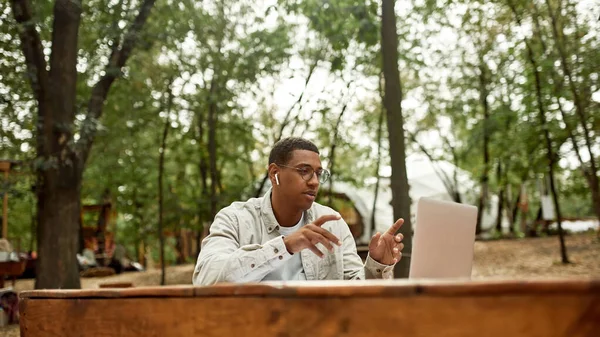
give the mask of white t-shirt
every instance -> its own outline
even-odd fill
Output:
[[[291,258],[291,259],[281,266],[268,274],[263,278],[263,281],[272,280],[280,280],[284,281],[299,280],[306,280],[306,276],[303,268],[302,261],[300,253],[295,253]],[[292,234],[298,230],[303,226],[304,218],[304,213],[299,222],[295,225],[291,227],[287,227],[279,226],[279,233],[284,236],[288,236]]]

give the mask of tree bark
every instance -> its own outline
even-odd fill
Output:
[[[489,131],[489,107],[487,99],[488,95],[488,89],[487,68],[482,57],[480,61],[480,66],[479,85],[480,101],[483,111],[483,171],[480,180],[481,187],[478,209],[476,228],[476,234],[480,234],[483,230],[483,226],[482,221],[488,195],[489,171],[490,154],[489,153],[489,142],[490,138]]]
[[[165,273],[166,269],[164,255],[165,246],[164,229],[163,219],[164,217],[164,193],[163,189],[164,169],[164,162],[167,143],[168,132],[170,128],[170,115],[173,99],[173,95],[171,85],[172,81],[169,81],[168,90],[168,101],[166,105],[166,110],[167,114],[162,134],[161,145],[159,149],[158,187],[158,205],[159,211],[158,228],[159,246],[161,270],[161,285],[165,285]]]
[[[398,39],[396,27],[395,0],[382,0],[381,44],[383,64],[383,71],[385,82],[385,93],[383,103],[386,110],[392,172],[391,181],[393,210],[395,219],[404,218],[404,223],[400,230],[404,237],[404,246],[402,259],[397,264],[394,271],[395,277],[407,278],[409,274],[410,262],[412,247],[412,229],[410,207],[409,186],[406,171],[406,155],[404,123],[401,104],[402,100],[402,90],[398,65]]]
[[[524,38],[524,42],[526,46],[528,59],[533,71],[535,81],[536,99],[541,127],[542,127],[547,151],[548,165],[548,172],[550,179],[550,187],[553,199],[553,203],[555,208],[558,230],[560,246],[561,260],[563,264],[569,263],[566,248],[562,226],[562,219],[558,197],[555,186],[554,171],[556,160],[552,145],[552,140],[548,128],[545,112],[545,106],[543,103],[541,75],[535,58],[533,49],[527,38]],[[522,26],[520,17],[512,1],[508,1],[519,26]]]
[[[76,256],[79,246],[78,232],[80,211],[79,197],[81,182],[81,174],[77,159],[72,149],[72,123],[75,113],[75,99],[77,76],[76,66],[77,56],[77,39],[81,14],[81,4],[77,1],[57,0],[55,4],[52,43],[53,48],[50,59],[50,71],[48,71],[42,50],[41,40],[34,25],[29,24],[34,20],[30,3],[26,0],[12,0],[13,14],[18,24],[22,26],[20,33],[21,45],[27,66],[29,79],[38,103],[38,113],[36,126],[37,154],[38,165],[36,169],[37,176],[36,193],[37,197],[38,241],[38,254],[36,288],[80,288],[80,283]]]
[[[80,140],[75,144],[73,137],[76,106],[78,36],[82,7],[80,0],[55,0],[50,70],[47,69],[40,37],[35,26],[31,6],[28,0],[11,0],[13,14],[17,23],[20,27],[19,34],[29,80],[38,104],[36,131],[36,163],[37,182],[36,186],[38,230],[38,258],[35,288],[80,288],[79,272],[76,256],[79,246],[79,230],[81,181],[86,160],[90,152],[95,132],[94,128],[82,127]],[[103,105],[111,85],[119,74],[109,70],[123,67],[139,37],[140,32],[155,1],[145,0],[136,19],[126,35],[121,49],[115,46],[104,76],[93,88],[86,120],[96,120],[101,116]]]
[[[500,234],[502,234],[502,217],[503,209],[505,201],[505,190],[504,183],[500,180],[502,180],[502,166],[500,162],[499,161],[497,168],[497,175],[498,185],[503,186],[500,190],[498,194],[498,206],[496,222],[496,231]]]
[[[208,186],[208,159],[206,155],[206,143],[204,139],[204,119],[202,113],[198,111],[197,115],[198,139],[197,138],[199,153],[199,169],[202,187],[200,200],[198,203],[198,219],[200,226],[196,234],[196,257],[200,252],[201,242],[204,230],[204,224],[206,220],[206,208],[201,204],[209,199]]]
[[[341,123],[344,114],[347,109],[349,102],[351,98],[348,99],[342,108],[335,125],[332,140],[329,158],[329,168],[331,175],[329,182],[328,200],[328,204],[331,208],[332,204],[333,190],[333,185],[335,170],[335,152],[339,136],[339,130]],[[348,90],[352,82],[353,81],[349,81],[347,85]]]
[[[462,203],[462,200],[459,188],[458,176],[459,164],[459,156],[455,147],[452,145],[447,137],[443,135],[439,135],[443,138],[442,139],[449,149],[451,151],[454,168],[451,186],[453,186],[452,190],[454,192],[452,196],[454,201],[457,203]]]
[[[209,159],[210,181],[210,221],[212,222],[217,213],[218,198],[217,193],[218,180],[217,157],[217,141],[216,137],[217,123],[218,118],[217,113],[216,95],[217,89],[216,72],[211,81],[211,85],[209,91],[208,127],[208,147]]]
[[[159,158],[158,186],[159,190],[158,197],[159,205],[158,233],[160,258],[161,270],[161,285],[165,285],[165,272],[164,249],[165,240],[164,237],[164,232],[163,217],[164,211],[163,188],[164,160],[166,145],[170,121],[168,115],[164,126],[162,136],[162,141],[160,149]]]
[[[379,192],[380,180],[380,168],[382,153],[382,143],[383,126],[384,116],[386,112],[385,109],[381,109],[378,120],[377,137],[377,156],[375,172],[376,179],[372,209],[371,214],[371,236],[376,232],[376,218],[375,214],[377,207],[378,196]],[[383,101],[384,95],[382,85],[383,78],[381,73],[378,80],[379,87],[379,91],[380,97]]]
[[[555,40],[555,45],[561,59],[560,63],[565,76],[567,77],[570,89],[573,97],[575,108],[583,133],[586,146],[589,156],[589,168],[586,168],[584,163],[581,160],[581,166],[589,186],[592,197],[593,209],[600,222],[600,180],[598,177],[598,168],[593,150],[593,142],[591,138],[585,108],[587,104],[582,98],[574,80],[571,68],[566,53],[564,42],[564,33],[562,28],[558,23],[556,13],[560,13],[560,1],[557,10],[553,12],[550,1],[546,0],[548,12],[551,19],[553,36]],[[598,234],[600,237],[600,230]]]
[[[329,159],[329,168],[331,175],[329,182],[328,204],[331,208],[332,205],[333,187],[335,168],[335,152],[337,145],[338,138],[339,132],[339,128],[345,111],[346,111],[348,104],[345,104],[342,109],[340,115],[339,115],[335,126],[333,138],[331,146],[330,154]]]
[[[519,207],[518,206],[520,202],[521,196],[521,185],[519,185],[519,192],[516,197],[515,201],[512,205],[511,211],[510,228],[511,233],[515,231],[516,221]],[[507,201],[510,202],[510,200]]]

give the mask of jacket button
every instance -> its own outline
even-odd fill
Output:
[[[279,252],[277,248],[275,248],[274,251],[275,255],[276,254]]]
[[[271,231],[272,229],[272,227],[269,227],[268,230]]]
[[[281,256],[277,257],[281,260],[283,259],[283,256]]]
[[[379,273],[382,271],[379,269],[377,269],[376,272]]]
[[[255,264],[251,264],[251,268],[254,268],[255,266]]]

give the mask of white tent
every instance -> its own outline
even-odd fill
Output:
[[[423,197],[452,201],[452,197],[448,192],[444,184],[444,174],[452,180],[456,170],[458,185],[458,190],[461,196],[462,202],[477,205],[479,195],[477,182],[473,181],[468,173],[450,163],[442,161],[431,162],[428,158],[422,155],[415,154],[407,157],[407,175],[410,187],[409,194],[411,201],[411,218],[414,225],[416,206],[419,199]],[[372,234],[371,214],[373,206],[375,186],[374,182],[361,188],[357,188],[346,183],[334,181],[333,192],[346,194],[363,218],[366,227],[361,237],[357,239],[359,244],[367,244]],[[391,205],[392,196],[389,177],[381,177],[375,212],[375,224],[376,231],[384,231],[394,222],[393,209]],[[490,204],[485,208],[482,220],[483,228],[489,228],[495,226],[497,213],[497,197],[490,195]],[[508,222],[505,218],[503,226],[508,226]]]

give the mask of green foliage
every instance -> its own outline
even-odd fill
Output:
[[[304,135],[319,145],[325,166],[330,165],[330,153],[335,141],[335,179],[360,186],[376,173],[378,120],[383,110],[378,82],[381,66],[379,44],[380,2],[345,0],[281,0],[269,8],[250,1],[158,1],[153,10],[138,46],[109,93],[102,118],[89,126],[99,130],[83,178],[82,203],[98,203],[107,188],[118,212],[117,237],[133,253],[140,242],[156,245],[158,210],[158,161],[163,127],[170,124],[165,156],[165,229],[172,232],[182,228],[200,231],[210,222],[210,175],[208,170],[209,109],[216,108],[217,167],[219,174],[217,208],[254,193],[252,185],[263,177],[268,151],[279,135]],[[490,140],[490,194],[509,186],[516,192],[521,184],[529,185],[533,205],[539,198],[535,182],[546,174],[547,166],[533,72],[524,38],[531,46],[542,77],[542,101],[558,162],[559,185],[565,216],[592,216],[590,192],[572,146],[571,133],[579,146],[586,168],[590,157],[600,162],[597,146],[587,155],[584,123],[593,144],[599,144],[600,126],[600,59],[599,24],[575,1],[565,1],[556,18],[562,31],[556,39],[545,1],[512,0],[523,25],[519,25],[508,1],[396,1],[402,85],[409,153],[428,151],[434,160],[451,161],[478,180],[484,168],[482,143],[485,134]],[[0,2],[0,159],[21,160],[24,173],[2,182],[2,191],[9,194],[9,236],[22,238],[22,246],[31,246],[35,203],[33,166],[49,164],[35,162],[36,104],[28,80],[16,27],[9,2]],[[84,0],[79,42],[76,137],[80,136],[91,88],[104,71],[120,71],[104,68],[114,43],[122,43],[123,33],[136,15],[137,1]],[[53,1],[31,1],[45,47],[51,42]],[[383,127],[381,166],[389,165],[387,129]],[[303,91],[295,82],[305,82],[310,66],[314,71],[300,102],[292,107]],[[559,50],[565,51],[573,83],[566,77]],[[481,92],[485,91],[490,117],[484,122]],[[582,103],[584,116],[580,118],[575,106],[575,93]],[[333,130],[345,106],[336,140]],[[175,260],[171,241],[168,261]],[[285,113],[290,108],[289,123],[284,125]],[[504,172],[496,177],[498,165]]]

